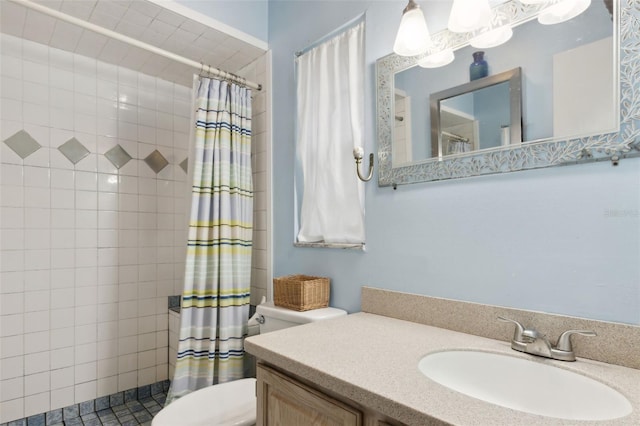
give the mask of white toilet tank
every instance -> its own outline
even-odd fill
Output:
[[[267,302],[257,306],[256,311],[260,325],[260,334],[308,323],[325,320],[342,316],[347,315],[346,311],[337,308],[329,307],[300,312],[276,306],[271,302]]]

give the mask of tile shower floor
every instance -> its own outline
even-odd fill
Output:
[[[95,412],[67,420],[63,420],[58,426],[123,426],[146,425],[151,425],[151,421],[154,415],[158,413],[163,405],[167,394],[163,394],[141,400],[131,401],[121,405],[115,406]],[[29,422],[26,426],[32,426]]]
[[[152,417],[159,412],[163,406],[167,395],[168,384],[163,383],[152,391],[148,385],[143,393],[139,391],[143,388],[134,389],[94,400],[30,417],[2,424],[0,426],[120,426],[151,425]]]

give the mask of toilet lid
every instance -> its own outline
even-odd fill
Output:
[[[212,425],[237,426],[254,425],[256,420],[256,378],[248,378],[207,387],[191,393],[173,402],[161,410],[152,420],[152,426],[189,426]]]

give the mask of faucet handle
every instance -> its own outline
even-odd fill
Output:
[[[522,325],[522,324],[515,320],[507,318],[500,316],[497,317],[500,321],[513,323],[515,326],[513,340],[518,341],[522,341],[523,339],[523,334],[525,333],[525,329]]]
[[[557,350],[568,352],[573,352],[572,344],[570,338],[573,334],[577,334],[585,336],[598,336],[594,331],[586,330],[569,330],[562,333],[559,338],[556,347]]]

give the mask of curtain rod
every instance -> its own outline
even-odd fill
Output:
[[[94,32],[159,55],[171,60],[181,63],[196,69],[205,74],[205,72],[214,76],[232,80],[256,90],[263,90],[261,85],[230,73],[195,61],[173,53],[105,28],[58,11],[28,0],[9,0],[15,3],[22,5],[26,7]]]
[[[333,30],[329,33],[323,36],[301,50],[295,52],[296,58],[299,57],[323,43],[356,26],[365,20],[366,12],[358,16],[345,23],[339,27]]]
[[[454,141],[459,142],[469,143],[469,139],[464,137],[457,134],[442,130],[442,134],[452,139],[454,139]]]

